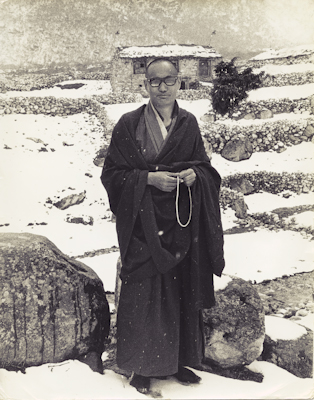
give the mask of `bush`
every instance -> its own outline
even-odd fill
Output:
[[[213,104],[213,109],[217,112],[222,115],[232,111],[234,107],[238,105],[240,101],[248,97],[247,91],[255,89],[262,86],[262,79],[264,75],[264,71],[258,74],[253,74],[252,69],[250,67],[239,73],[234,63],[236,58],[234,58],[229,62],[221,61],[215,68],[216,77],[213,82],[214,86],[211,93]]]

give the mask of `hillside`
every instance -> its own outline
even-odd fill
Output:
[[[312,18],[314,5],[311,0],[289,1],[211,0],[92,0],[2,0],[0,4],[0,71],[51,69],[74,66],[106,69],[117,46],[146,45],[172,43],[211,45],[226,58],[237,56],[247,59],[270,47],[277,48],[312,42],[313,29]]]

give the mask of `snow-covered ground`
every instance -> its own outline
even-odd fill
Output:
[[[91,94],[96,95],[101,95],[109,93],[111,90],[111,86],[109,80],[103,80],[105,81],[97,80],[92,81],[82,80],[70,80],[57,84],[51,88],[41,90],[23,91],[9,91],[5,93],[0,93],[0,99],[5,99],[15,97],[42,97],[53,96],[57,98],[63,97],[66,98],[82,98]],[[60,85],[79,84],[84,84],[77,89],[69,89],[65,88],[63,89],[56,85]]]
[[[253,69],[253,73],[258,74],[258,73],[263,71],[268,74],[273,75],[283,74],[300,73],[313,72],[314,70],[314,65],[311,63],[307,63],[305,64],[297,64],[285,65],[267,64],[259,68],[255,68]]]
[[[65,253],[71,256],[78,256],[90,251],[118,246],[114,223],[111,222],[107,195],[100,181],[101,169],[93,164],[95,153],[101,146],[102,127],[95,117],[84,113],[65,117],[53,117],[42,115],[0,115],[0,232],[28,232],[46,236]],[[93,372],[85,365],[73,359],[63,363],[27,368],[26,374],[11,372],[0,369],[0,399],[17,400],[132,399],[146,398],[129,385],[126,378],[109,371],[102,375]],[[231,275],[258,282],[268,279],[312,270],[314,257],[313,243],[302,234],[289,231],[275,232],[260,228],[255,232],[225,235],[226,266],[223,277],[214,280],[217,289],[225,285]],[[199,371],[202,381],[200,385],[183,386],[173,379],[165,381],[153,380],[153,389],[161,391],[165,399],[309,399],[313,393],[313,380],[298,378],[273,364],[255,361],[248,367],[265,375],[262,383],[234,380]],[[314,143],[302,143],[281,153],[254,153],[250,159],[237,163],[230,162],[215,153],[212,159],[213,165],[223,177],[238,172],[266,171],[283,172],[313,172],[313,157]],[[250,213],[270,211],[276,208],[308,204],[313,204],[313,193],[292,196],[288,198],[267,193],[257,193],[245,197]],[[114,292],[118,251],[107,254],[79,259],[96,271],[103,282],[106,291]],[[299,337],[303,330],[302,324],[309,327],[314,319],[305,318],[289,326],[283,325],[286,321],[278,317],[266,317],[266,333],[275,339],[287,334],[287,328],[291,337]],[[52,199],[86,191],[86,198],[83,203],[62,211],[45,201],[48,197]],[[209,100],[201,100],[193,102],[180,100],[179,105],[194,113],[198,119],[208,111]],[[140,107],[142,103],[105,106],[109,117],[116,122],[124,112]],[[81,97],[96,93],[109,85],[85,81],[86,85],[83,93],[82,88],[74,90],[75,96]],[[71,224],[65,221],[67,215],[74,216],[84,215],[93,217],[94,225]],[[236,218],[233,211],[229,209],[223,212],[223,226],[225,230],[236,225]],[[313,226],[313,212],[296,215],[297,223]],[[306,97],[305,88],[290,87],[285,89],[291,99],[299,93]],[[65,98],[66,90],[55,88],[40,91],[42,96],[54,96],[60,91]],[[260,97],[272,97],[277,88],[265,88],[258,92]],[[314,94],[314,84],[309,88]]]

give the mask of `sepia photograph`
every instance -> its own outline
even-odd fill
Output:
[[[314,399],[313,360],[314,298],[314,2],[310,0],[0,0],[0,400],[85,400],[180,399],[299,400]]]

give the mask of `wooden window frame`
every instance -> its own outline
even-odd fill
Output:
[[[199,65],[198,72],[200,77],[212,77],[211,60],[209,59],[199,59]],[[208,70],[206,75],[201,75],[200,73],[200,69],[201,65],[200,67],[201,62],[206,62],[207,64],[207,70]]]
[[[144,59],[135,59],[137,60],[133,60],[133,73],[136,74],[145,74],[146,70],[146,60]],[[143,66],[139,65],[137,64],[143,64]]]

